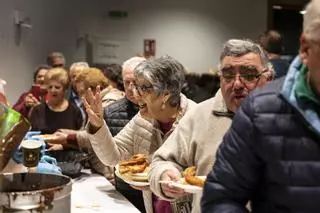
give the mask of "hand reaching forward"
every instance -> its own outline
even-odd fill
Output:
[[[65,149],[63,147],[63,145],[59,144],[55,144],[47,143],[48,147],[47,151],[57,151]]]
[[[161,183],[161,188],[163,192],[167,197],[174,198],[178,198],[183,196],[186,194],[183,189],[178,188],[173,186],[169,183]],[[177,171],[171,170],[168,169],[162,173],[160,180],[165,181],[171,181],[178,182],[180,179],[181,175]]]
[[[100,86],[97,86],[95,94],[93,94],[92,90],[89,88],[86,92],[85,97],[82,97],[82,100],[86,110],[88,116],[88,120],[92,126],[98,129],[102,126],[104,122],[103,119],[103,113],[102,100],[100,94]]]

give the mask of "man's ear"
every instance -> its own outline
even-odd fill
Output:
[[[274,78],[272,74],[271,75],[271,71],[270,73],[267,77],[267,79],[266,77],[267,81],[272,81]]]
[[[308,63],[308,59],[310,47],[310,44],[308,40],[304,34],[302,34],[300,38],[300,44],[299,55],[303,64],[307,64]]]
[[[268,81],[272,81],[274,78],[270,69],[264,74],[264,76],[267,82]]]

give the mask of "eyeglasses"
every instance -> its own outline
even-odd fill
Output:
[[[52,68],[59,68],[62,67],[60,68],[64,67],[64,64],[54,64],[53,63]]]
[[[150,84],[146,85],[147,84],[143,85],[139,85],[134,82],[133,85],[134,90],[136,90],[139,96],[145,95],[145,94],[149,92],[154,88],[153,85]]]
[[[133,85],[133,80],[124,80],[123,83],[125,87],[128,87]]]
[[[241,66],[238,71],[238,72],[233,68],[222,68],[221,72],[220,73],[222,78],[228,83],[234,82],[238,73],[239,74],[239,78],[241,81],[242,82],[248,84],[257,82],[259,80],[263,73],[268,72],[268,69],[265,69],[261,72],[259,72],[257,68],[253,66]]]

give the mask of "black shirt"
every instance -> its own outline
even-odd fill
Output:
[[[79,109],[69,102],[69,107],[65,110],[60,112],[56,112],[51,110],[45,102],[33,108],[29,119],[32,126],[32,131],[41,131],[42,134],[51,134],[62,128],[67,129],[77,130],[81,128],[82,124],[82,118],[81,113]]]

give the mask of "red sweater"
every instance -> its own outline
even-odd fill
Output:
[[[25,100],[24,102],[25,97],[30,93],[28,92],[26,92],[22,94],[19,98],[17,102],[13,105],[13,109],[18,112],[23,116],[27,118],[28,118],[29,112],[31,108],[30,107],[26,107],[25,104]]]

